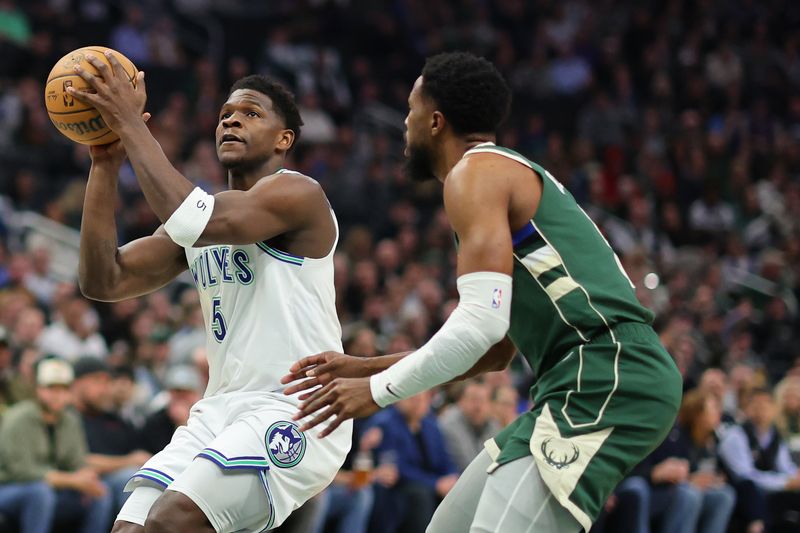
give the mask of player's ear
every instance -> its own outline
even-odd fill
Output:
[[[289,129],[285,129],[280,132],[278,137],[278,141],[275,146],[280,150],[284,152],[289,150],[292,146],[295,139],[295,135],[294,131]]]
[[[443,131],[446,123],[446,120],[443,114],[439,111],[434,111],[431,116],[431,135],[435,136]]]

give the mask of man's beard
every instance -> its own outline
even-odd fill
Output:
[[[435,178],[433,168],[434,166],[432,150],[425,146],[408,144],[408,155],[405,160],[404,169],[405,175],[414,181],[421,182],[428,181]]]

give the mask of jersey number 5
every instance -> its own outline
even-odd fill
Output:
[[[221,301],[220,297],[214,297],[212,300],[212,316],[211,329],[217,342],[222,342],[226,336],[227,328],[225,320],[221,310]]]

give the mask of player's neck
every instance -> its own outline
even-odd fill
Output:
[[[230,169],[228,172],[228,184],[230,189],[235,190],[248,190],[252,187],[262,178],[274,174],[283,167],[284,162],[284,158],[273,158],[259,166],[247,169]]]
[[[489,134],[468,134],[470,135],[456,137],[454,136],[444,141],[443,149],[440,153],[442,154],[442,158],[435,167],[435,176],[443,183],[447,176],[453,168],[463,157],[468,150],[480,144],[488,142],[495,142],[496,136]]]

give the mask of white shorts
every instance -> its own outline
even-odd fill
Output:
[[[236,393],[204,398],[193,406],[187,425],[178,428],[167,446],[141,467],[126,485],[125,490],[133,492],[116,519],[143,525],[155,500],[152,488],[175,490],[186,495],[204,512],[217,532],[260,531],[277,527],[296,509],[327,486],[340,468],[351,446],[352,422],[348,421],[326,438],[317,438],[321,427],[302,434],[291,417],[297,410],[296,404],[278,394],[252,393]]]

